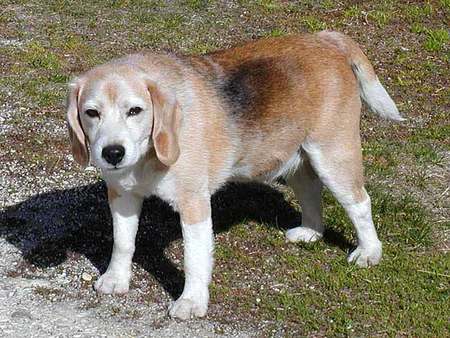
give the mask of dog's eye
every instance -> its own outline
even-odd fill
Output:
[[[87,109],[85,112],[88,116],[92,118],[99,117],[99,112],[97,110],[93,109]]]
[[[143,109],[140,107],[134,107],[130,108],[130,109],[127,114],[129,116],[133,116],[137,115],[141,112],[142,112]]]

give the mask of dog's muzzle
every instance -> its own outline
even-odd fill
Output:
[[[104,147],[102,151],[102,156],[106,161],[107,162],[115,166],[116,165],[121,162],[125,154],[125,149],[123,146],[119,145],[110,145],[105,147]]]

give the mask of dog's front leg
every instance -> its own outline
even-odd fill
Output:
[[[213,264],[213,253],[214,241],[211,216],[210,198],[202,200],[194,199],[185,204],[180,207],[181,221],[184,246],[184,261],[185,283],[183,292],[179,299],[172,304],[169,310],[170,316],[182,319],[187,319],[193,317],[202,317],[206,315],[209,298],[209,294],[208,287],[211,279]]]
[[[128,292],[131,275],[131,269],[132,259],[135,248],[135,239],[138,227],[140,213],[142,208],[143,198],[132,193],[127,192],[119,194],[112,189],[108,187],[108,199],[113,221],[113,231],[114,241],[112,254],[110,262],[106,272],[97,280],[94,287],[98,292],[108,294],[119,294]]]

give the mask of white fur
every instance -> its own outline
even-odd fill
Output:
[[[353,202],[350,191],[336,181],[335,173],[341,168],[332,167],[337,165],[336,163],[328,162],[324,156],[320,145],[308,139],[301,145],[308,155],[312,165],[316,173],[319,177],[323,184],[325,184],[333,193],[337,199],[343,206],[349,204]],[[351,177],[347,178],[351,180]]]
[[[176,195],[175,178],[171,172],[163,172],[154,170],[153,166],[156,165],[156,160],[149,160],[142,156],[141,158],[133,167],[120,170],[110,171],[112,170],[102,170],[102,175],[108,185],[116,188],[119,192],[122,191],[132,192],[140,196],[148,197],[154,194],[167,202],[176,210],[178,210],[176,203]]]
[[[357,234],[358,242],[358,246],[350,255],[348,259],[349,262],[353,262],[362,267],[365,267],[378,264],[381,259],[382,253],[382,245],[378,238],[373,222],[371,212],[371,203],[370,198],[368,194],[363,202],[351,204],[346,207],[347,212],[354,225]]]
[[[132,259],[135,249],[135,241],[143,199],[133,194],[125,193],[120,196],[115,198],[110,205],[113,221],[113,228],[114,242],[112,256],[107,270],[97,281],[94,286],[97,291],[107,294],[116,293],[126,293],[129,288],[129,283],[131,276],[131,269]]]
[[[286,237],[287,241],[292,242],[296,242],[300,241],[305,243],[314,242],[322,238],[323,235],[322,232],[317,231],[306,226],[302,225],[302,226],[290,229],[286,232]]]
[[[147,150],[149,145],[149,137],[152,120],[152,107],[147,104],[142,98],[136,95],[129,84],[119,77],[111,75],[114,81],[118,85],[120,92],[120,99],[113,103],[108,100],[104,95],[99,94],[86,101],[80,109],[80,119],[87,136],[90,141],[91,159],[94,165],[103,170],[111,170],[116,168],[102,157],[102,151],[104,147],[111,145],[122,145],[125,149],[125,154],[123,160],[115,167],[123,170],[133,166]],[[143,109],[141,113],[135,116],[127,116],[127,113],[131,107],[139,107]],[[99,113],[100,117],[90,117],[85,114],[86,109],[96,109]],[[93,93],[103,93],[103,83],[97,83],[97,89]]]
[[[358,247],[349,257],[349,262],[354,262],[358,265],[364,267],[377,264],[380,261],[382,253],[382,246],[379,240],[372,220],[370,199],[364,188],[365,200],[359,203],[354,200],[351,185],[352,176],[345,176],[339,177],[337,174],[339,168],[332,167],[324,156],[320,146],[310,141],[306,141],[302,146],[307,153],[312,165],[322,182],[328,187],[339,202],[343,206],[351,220],[357,233],[358,243]]]
[[[121,196],[113,200],[111,204],[114,226],[114,247],[110,264],[107,271],[95,285],[96,290],[105,293],[120,293],[128,291],[128,286],[131,274],[131,260],[134,250],[134,242],[140,211],[139,202],[143,198],[136,195],[145,196],[156,194],[171,203],[177,210],[175,182],[170,173],[160,174],[151,168],[152,161],[141,160],[132,168],[116,172],[104,171],[104,177],[109,186],[117,188]],[[192,316],[201,317],[206,315],[209,298],[208,288],[211,278],[213,263],[213,240],[212,221],[210,217],[206,221],[194,224],[186,224],[182,222],[182,229],[184,244],[184,257],[185,285],[183,293],[178,300],[171,305],[169,313],[172,317],[186,319]],[[117,211],[122,209],[122,215]],[[129,216],[124,217],[123,213]]]
[[[213,252],[214,242],[211,217],[205,221],[194,224],[186,224],[182,223],[182,227],[184,246],[184,260],[185,282],[183,293],[177,301],[172,304],[169,311],[170,316],[182,319],[187,319],[193,316],[202,317],[206,314],[209,298],[209,294],[208,287],[211,279],[213,264]]]
[[[288,177],[294,173],[297,169],[301,162],[301,158],[299,153],[297,150],[292,156],[275,171],[271,173],[267,176],[267,180],[270,181],[280,177]]]
[[[322,184],[318,177],[311,177],[311,174],[307,173],[305,166],[299,168],[297,172],[288,180],[288,184],[292,187],[296,196],[300,203],[302,211],[302,226],[291,229],[286,232],[286,239],[291,242],[295,242],[299,241],[306,242],[314,242],[323,237],[324,227],[322,221],[321,198]]]
[[[369,79],[362,67],[354,66],[353,69],[355,76],[357,77],[360,89],[360,95],[362,98],[368,105],[373,112],[384,118],[399,121],[403,121],[404,119],[400,114],[394,102],[378,79],[379,78]]]

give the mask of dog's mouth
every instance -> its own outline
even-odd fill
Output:
[[[102,169],[108,172],[113,172],[117,173],[122,171],[126,169],[127,168],[129,167],[126,166],[115,166],[113,167],[109,167]]]

